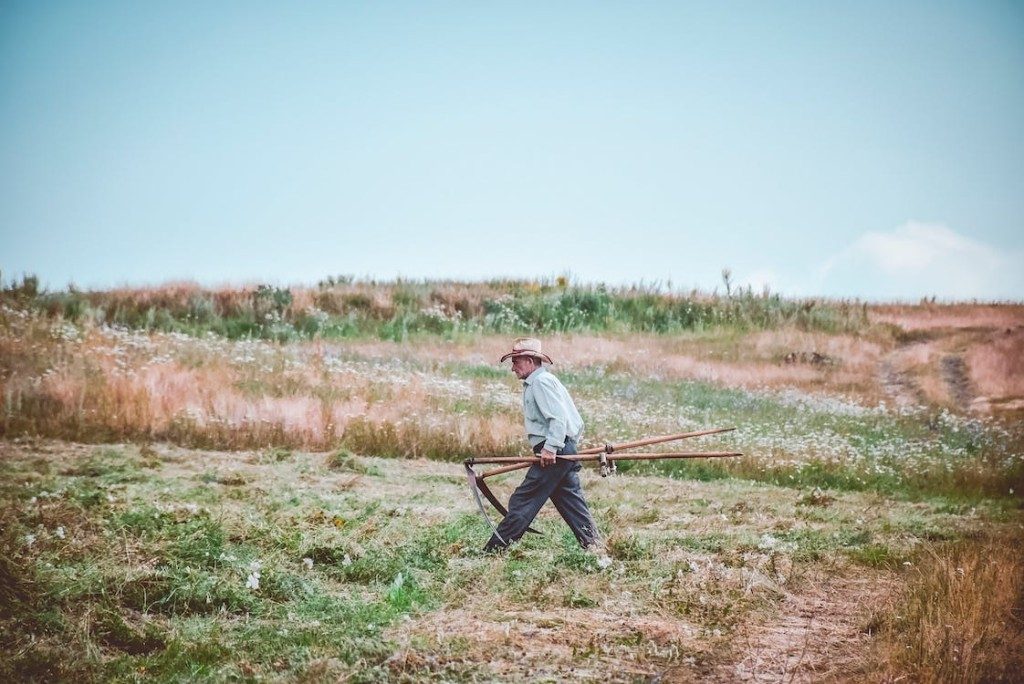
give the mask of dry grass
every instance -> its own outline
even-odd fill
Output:
[[[473,398],[474,384],[420,373],[385,355],[369,360],[349,360],[348,350],[311,343],[284,348],[267,342],[232,342],[213,338],[194,339],[176,335],[137,333],[95,327],[84,329],[54,326],[40,319],[14,320],[0,335],[0,381],[5,406],[0,433],[42,435],[82,441],[165,440],[196,447],[238,449],[280,446],[327,450],[340,444],[346,432],[358,449],[375,439],[382,453],[431,456],[442,449],[466,454],[473,448],[506,452],[516,438],[518,421],[511,413],[472,415],[450,409],[459,396]],[[498,400],[511,399],[513,387],[489,382]]]
[[[1018,328],[1013,330],[1000,331],[991,334],[986,344],[980,344],[970,349],[966,355],[971,380],[980,392],[977,402],[1007,409],[1024,409],[1024,329]]]
[[[6,434],[39,434],[79,440],[166,439],[204,447],[247,448],[277,445],[321,449],[336,446],[353,420],[359,421],[352,437],[387,438],[394,448],[429,454],[428,442],[447,449],[454,443],[464,452],[471,429],[484,442],[501,449],[513,438],[516,420],[488,417],[483,422],[468,420],[426,381],[400,366],[411,363],[444,378],[444,364],[492,366],[508,341],[505,337],[479,335],[452,340],[424,337],[405,343],[364,340],[341,343],[300,342],[281,347],[270,343],[110,330],[95,326],[78,327],[6,308],[0,338],[0,381],[5,407],[3,430]],[[992,307],[977,307],[973,329],[933,333],[926,339],[903,344],[885,329],[863,335],[783,330],[752,332],[689,333],[675,336],[639,335],[553,335],[544,340],[561,369],[596,367],[640,377],[701,381],[746,389],[787,388],[847,395],[870,405],[883,400],[912,405],[927,403],[956,410],[1015,414],[1024,409],[1024,338],[1021,331],[976,330],[992,317]],[[187,301],[197,290],[186,285],[159,290],[115,292],[109,296],[135,296],[148,303],[167,299]],[[942,362],[951,355],[963,358],[967,374],[957,387]],[[414,419],[426,434],[421,441],[400,424]],[[906,315],[910,326],[923,314],[912,308],[885,315]],[[966,326],[969,310],[953,306]],[[244,290],[220,292],[233,302]],[[394,385],[396,367],[406,376],[400,386]],[[514,395],[514,385],[509,378],[506,399]],[[348,359],[371,360],[355,368]],[[479,389],[485,382],[479,380],[468,383]]]
[[[868,308],[869,320],[874,323],[887,323],[909,332],[916,332],[940,329],[1016,328],[1024,324],[1024,305],[1018,304],[919,304],[917,305],[875,305]]]
[[[906,573],[906,584],[896,595],[895,600],[884,617],[880,655],[884,668],[895,682],[908,677],[914,681],[939,682],[1018,682],[1024,669],[1024,561],[1020,554],[1020,537],[1013,538],[973,539],[923,550],[916,565]]]
[[[294,448],[328,450],[344,445],[362,453],[440,459],[515,453],[521,449],[518,383],[494,362],[509,340],[484,336],[452,340],[421,338],[406,344],[378,341],[276,343],[72,325],[3,308],[0,330],[0,390],[4,399],[0,433],[8,436],[31,435],[94,442],[155,440],[208,449]],[[905,408],[924,416],[926,400],[961,411],[965,408],[932,396],[948,389],[941,361],[951,355],[937,346],[959,344],[958,338],[897,346],[890,336],[860,340],[855,336],[781,330],[751,334],[709,333],[678,336],[552,336],[544,341],[557,361],[555,371],[571,375],[590,428],[588,438],[614,442],[718,421],[743,422],[745,459],[687,475],[801,479],[812,486],[891,487],[927,482],[932,491],[964,488],[965,494],[1003,492],[1017,485],[1013,434],[1004,439],[994,426],[934,415],[922,443],[920,429],[904,430],[898,414],[874,405],[893,389],[881,382],[875,364],[889,364],[908,398]]]

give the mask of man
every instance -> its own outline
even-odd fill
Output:
[[[542,352],[540,339],[520,338],[515,341],[510,352],[501,357],[499,364],[511,358],[513,372],[524,384],[523,403],[524,423],[527,436],[535,454],[540,455],[541,463],[531,465],[526,476],[509,501],[508,512],[486,545],[485,550],[496,551],[521,538],[549,497],[581,545],[586,548],[597,541],[597,529],[581,490],[578,472],[582,466],[576,461],[557,459],[558,455],[577,454],[576,445],[582,434],[583,422],[577,409],[563,384],[542,365],[554,361]]]

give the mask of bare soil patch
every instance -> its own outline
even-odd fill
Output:
[[[894,581],[882,573],[859,570],[856,577],[822,577],[813,582],[806,582],[799,592],[788,593],[778,607],[778,613],[758,624],[752,624],[744,635],[736,639],[741,645],[740,658],[715,672],[720,681],[749,681],[756,682],[863,681],[867,664],[865,653],[873,638],[866,628],[874,611],[885,603],[894,586]]]
[[[433,658],[433,668],[442,669],[466,663],[485,664],[479,673],[487,679],[510,681],[536,680],[626,682],[648,679],[663,681],[697,681],[711,672],[709,663],[717,658],[713,639],[709,640],[699,627],[671,617],[656,615],[624,615],[602,609],[496,610],[481,602],[473,608],[435,612],[401,625],[391,636],[402,646],[390,661],[394,669],[401,671],[412,665],[419,670],[425,658]]]

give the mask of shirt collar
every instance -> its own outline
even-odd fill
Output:
[[[536,369],[525,379],[523,381],[524,386],[529,385],[536,377],[545,372],[547,372],[543,366],[540,366]]]

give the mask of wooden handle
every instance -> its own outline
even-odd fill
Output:
[[[652,453],[615,453],[607,455],[607,460],[646,460],[715,457],[729,457],[742,456],[742,452],[654,452]],[[540,457],[484,457],[477,459],[472,459],[471,464],[515,464],[526,466],[541,462]],[[558,459],[581,462],[594,461],[600,458],[600,454],[574,454],[572,455],[558,455]]]

